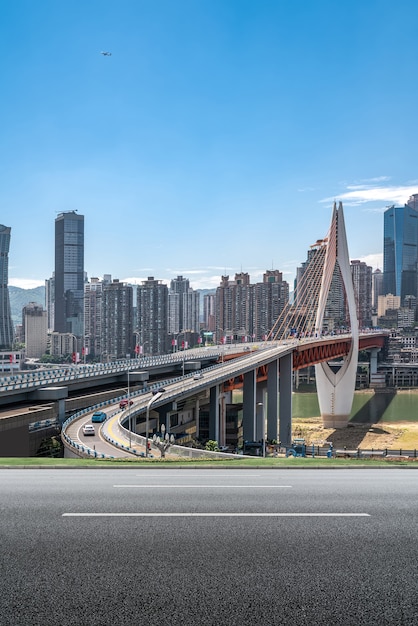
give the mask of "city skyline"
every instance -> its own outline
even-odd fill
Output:
[[[151,276],[168,284],[178,275],[187,276],[193,289],[216,288],[222,275],[246,271],[256,283],[267,269],[278,269],[291,285],[311,243],[326,235],[334,200],[343,201],[350,257],[383,270],[383,213],[389,205],[403,205],[418,189],[414,149],[417,40],[413,31],[418,8],[411,0],[370,0],[306,2],[302,8],[291,3],[237,0],[174,4],[161,0],[151,4],[139,1],[73,3],[71,9],[46,2],[35,6],[19,0],[5,8],[0,26],[0,47],[5,97],[0,101],[2,150],[0,157],[0,190],[1,222],[12,229],[9,263],[9,284],[26,288],[44,283],[54,271],[54,220],[59,213],[74,210],[85,216],[85,269],[89,278],[106,274],[137,285]]]

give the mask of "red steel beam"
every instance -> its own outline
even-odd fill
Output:
[[[314,344],[305,344],[301,343],[294,348],[293,355],[293,370],[298,370],[317,363],[342,357],[348,355],[351,345],[351,339],[348,338],[340,339],[333,337],[320,340]],[[359,350],[374,348],[383,348],[385,340],[385,336],[378,336],[368,335],[359,338]],[[243,386],[243,376],[240,375],[225,382],[223,386],[223,391],[229,391]],[[257,383],[267,379],[268,366],[264,365],[257,368]]]

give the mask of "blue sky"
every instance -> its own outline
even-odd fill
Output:
[[[2,90],[0,101],[0,222],[13,229],[9,260],[9,284],[26,287],[42,283],[54,271],[54,221],[58,212],[75,209],[85,216],[85,268],[89,277],[107,275],[137,283],[151,275],[166,282],[181,273],[196,288],[216,287],[224,273],[249,272],[254,283],[266,269],[279,269],[292,286],[296,267],[306,259],[307,248],[328,231],[333,199],[343,200],[350,258],[366,260],[373,268],[382,267],[383,212],[388,205],[403,203],[418,190],[417,131],[418,3],[414,0],[128,0],[108,1],[15,0],[3,3],[0,13],[0,70]],[[109,50],[113,55],[105,58],[99,52]]]

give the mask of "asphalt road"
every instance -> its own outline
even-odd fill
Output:
[[[185,625],[309,624],[328,625],[418,624],[418,472],[404,469],[374,470],[171,470],[130,468],[95,470],[0,470],[0,625],[76,626],[154,624]]]

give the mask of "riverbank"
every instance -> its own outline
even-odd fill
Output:
[[[360,447],[365,449],[378,448],[382,449],[389,448],[418,449],[418,389],[413,388],[381,393],[368,389],[355,392],[349,426],[339,430],[323,428],[318,403],[317,394],[311,392],[293,393],[293,437],[304,437],[309,444],[320,441],[332,442],[335,447],[355,448]]]
[[[334,447],[340,448],[345,446],[350,449],[360,448],[367,449],[380,449],[391,448],[418,449],[418,422],[404,421],[392,422],[364,423],[359,424],[351,423],[345,429],[325,429],[322,425],[322,420],[320,416],[293,420],[293,437],[303,437],[308,444],[323,442],[332,442]]]

